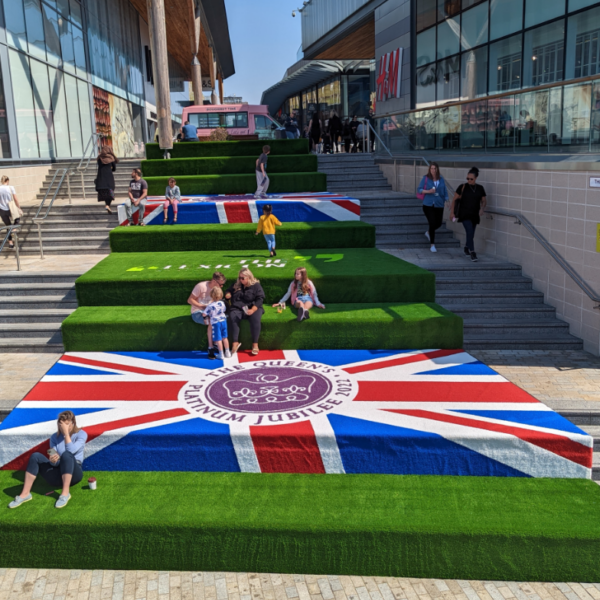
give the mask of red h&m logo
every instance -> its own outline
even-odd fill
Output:
[[[380,57],[377,82],[377,101],[384,101],[393,98],[399,98],[401,85],[401,71],[403,52],[403,47]]]

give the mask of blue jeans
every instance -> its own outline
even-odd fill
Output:
[[[466,236],[466,246],[470,252],[474,252],[474,238],[475,232],[477,225],[469,220],[463,220],[462,224],[465,230]]]
[[[271,252],[275,249],[276,245],[275,240],[275,234],[264,234],[264,237],[267,243],[269,251]]]
[[[60,457],[58,464],[53,465],[45,455],[37,452],[31,455],[26,471],[36,477],[40,472],[42,476],[54,488],[62,487],[62,476],[68,474],[72,474],[71,486],[75,485],[83,479],[82,464],[76,461],[74,456],[70,451],[65,451]]]

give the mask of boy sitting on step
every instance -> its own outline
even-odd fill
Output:
[[[211,301],[202,314],[209,318],[212,330],[213,345],[218,348],[219,354],[215,356],[209,353],[209,359],[219,358],[220,360],[231,357],[229,346],[227,325],[226,306],[222,300],[223,294],[221,287],[215,287],[210,291]],[[225,347],[225,353],[222,351]]]

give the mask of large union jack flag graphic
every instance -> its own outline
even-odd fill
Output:
[[[209,361],[203,352],[123,353],[66,353],[0,426],[0,464],[3,469],[24,469],[32,451],[46,451],[59,411],[72,410],[88,436],[85,465],[86,470],[276,472],[307,473],[368,473],[591,478],[593,444],[590,436],[462,350],[394,351],[299,351],[265,351],[254,357],[242,353],[224,361]]]

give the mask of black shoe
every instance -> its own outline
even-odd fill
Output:
[[[470,255],[472,263],[473,262],[477,262],[478,260],[477,256],[475,252],[471,252]]]
[[[309,310],[305,310],[304,313],[304,319],[307,320],[310,318],[310,314]]]
[[[209,348],[208,351],[208,359],[213,360],[217,359],[216,358],[215,353],[215,348]]]
[[[277,251],[273,250],[273,256],[277,256],[276,252]]]
[[[303,319],[304,309],[302,308],[298,308],[297,319],[298,323],[299,322]]]
[[[469,248],[465,246],[463,250],[464,251],[464,255],[468,257],[471,255]]]

